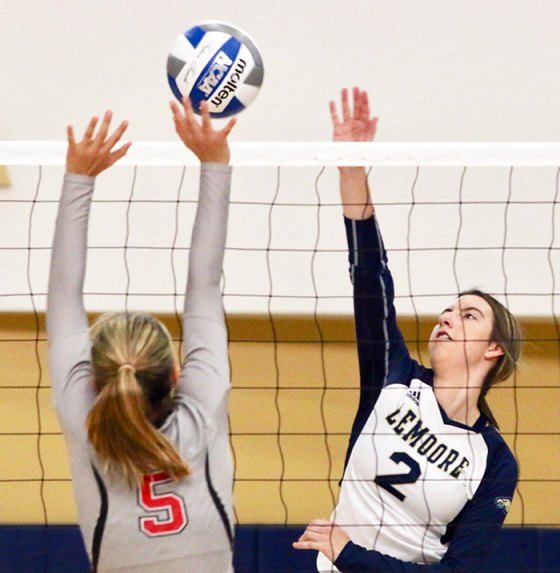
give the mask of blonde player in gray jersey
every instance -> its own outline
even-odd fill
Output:
[[[235,123],[233,119],[222,130],[213,129],[207,107],[202,105],[201,123],[195,118],[188,98],[181,107],[171,102],[174,125],[183,143],[201,160],[200,189],[189,258],[189,269],[183,316],[186,352],[181,370],[174,356],[170,335],[158,319],[142,313],[105,314],[89,330],[83,297],[89,211],[96,177],[126,154],[131,144],[118,145],[128,125],[124,122],[110,135],[111,112],[106,113],[98,129],[98,118],[92,118],[81,141],[76,141],[72,127],[68,128],[67,168],[60,201],[53,244],[48,298],[47,323],[54,402],[67,444],[81,530],[94,572],[221,573],[231,569],[233,534],[232,484],[233,470],[228,434],[228,396],[230,390],[226,332],[220,283],[227,225],[231,172],[227,138]]]

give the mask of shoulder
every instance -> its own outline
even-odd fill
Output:
[[[498,429],[490,424],[483,430],[482,435],[489,449],[489,456],[491,456],[517,466],[517,462],[512,451]]]
[[[214,422],[198,407],[196,403],[187,396],[178,393],[175,397],[174,409],[159,429],[178,449],[183,456],[190,460],[205,452],[215,439],[217,432]]]
[[[506,482],[517,484],[519,470],[518,463],[512,451],[500,433],[498,429],[490,425],[481,433],[488,448],[487,468],[485,478],[497,480],[503,483]]]
[[[165,432],[170,425],[179,422],[186,423],[201,428],[206,427],[209,423],[208,418],[193,400],[181,393],[176,393],[174,400],[174,406],[172,412],[161,427],[160,430]]]
[[[408,360],[394,360],[388,373],[386,386],[397,384],[409,386],[418,385],[426,386],[433,391],[433,370],[422,365],[410,357]]]

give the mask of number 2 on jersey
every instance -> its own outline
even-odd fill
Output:
[[[407,473],[380,475],[375,478],[375,483],[402,501],[407,497],[394,487],[394,484],[408,484],[415,483],[420,476],[421,472],[419,464],[414,459],[404,452],[394,452],[390,457],[391,460],[397,464],[403,463],[409,467],[410,471]]]
[[[182,497],[173,493],[157,493],[156,486],[162,484],[171,482],[170,476],[163,472],[159,472],[143,476],[144,480],[138,496],[140,506],[153,515],[140,517],[140,530],[150,537],[177,534],[185,528],[188,522],[188,518],[185,503]]]

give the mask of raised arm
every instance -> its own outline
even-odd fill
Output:
[[[333,142],[369,142],[374,139],[378,121],[378,117],[370,117],[368,94],[356,87],[353,90],[353,109],[351,109],[346,88],[341,91],[341,117],[339,117],[335,101],[330,101],[330,111],[333,127]],[[356,220],[368,219],[373,215],[374,211],[367,182],[366,170],[363,166],[353,167],[339,166],[341,200],[345,217]]]
[[[59,205],[52,250],[47,306],[47,326],[49,339],[51,343],[87,326],[87,319],[83,305],[83,286],[85,271],[89,210],[96,176],[112,165],[129,151],[130,142],[114,149],[127,127],[127,122],[122,122],[112,135],[108,135],[112,116],[111,112],[106,112],[97,134],[95,132],[98,121],[97,117],[92,118],[81,141],[76,142],[72,126],[67,127],[68,145],[65,177]]]
[[[220,284],[227,229],[231,172],[229,164],[230,153],[227,138],[235,123],[232,119],[223,129],[217,130],[212,127],[207,105],[203,103],[201,107],[201,123],[195,117],[189,99],[185,98],[181,109],[175,102],[170,102],[177,133],[185,144],[201,160],[200,187],[195,221],[192,233],[188,276],[184,310],[185,362],[180,378],[178,390],[198,402],[211,417],[218,417],[225,424],[227,411],[227,396],[229,388],[229,373],[227,347],[227,337]]]
[[[107,112],[97,132],[98,118],[94,117],[90,122],[81,141],[76,142],[72,126],[67,127],[68,145],[65,176],[58,211],[52,248],[47,304],[47,328],[49,343],[50,363],[56,400],[67,382],[69,372],[80,362],[89,359],[89,348],[87,315],[83,303],[83,287],[86,265],[88,225],[90,206],[96,176],[112,165],[128,151],[130,143],[115,148],[127,127],[127,123],[123,121],[113,134],[109,135],[111,112]]]
[[[395,309],[393,304],[394,296],[393,281],[387,263],[387,257],[380,231],[374,215],[375,211],[368,185],[365,167],[339,167],[340,175],[340,189],[349,251],[350,273],[354,288],[354,311],[360,371],[361,390],[360,403],[353,430],[354,438],[369,415],[383,385],[400,378],[406,379],[406,371],[415,365],[410,358],[402,336],[397,326]],[[366,92],[354,87],[350,105],[348,90],[343,88],[341,95],[340,116],[334,101],[330,101],[330,111],[333,127],[333,140],[337,142],[363,142],[372,141],[375,135],[378,121],[378,117],[371,117],[368,96]]]

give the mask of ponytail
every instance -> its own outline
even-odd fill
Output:
[[[190,474],[189,468],[170,441],[152,425],[148,417],[149,408],[161,405],[163,399],[168,398],[172,387],[171,378],[174,362],[169,335],[159,321],[147,315],[127,315],[120,314],[103,317],[93,328],[92,360],[95,380],[99,393],[86,421],[89,440],[95,450],[103,468],[110,475],[122,479],[131,486],[141,484],[144,475],[160,470],[177,480]]]
[[[477,406],[479,411],[487,417],[493,426],[499,429],[499,426],[496,419],[493,414],[491,410],[487,401],[486,397],[481,394],[478,400]]]

